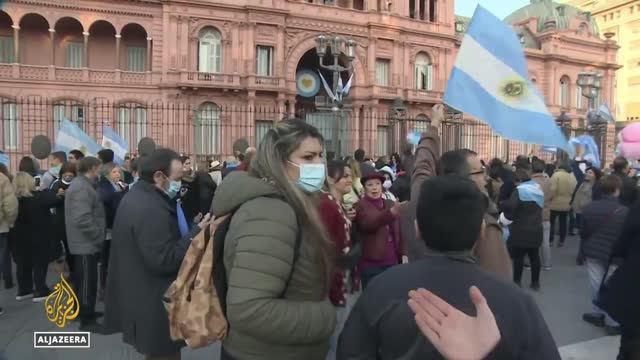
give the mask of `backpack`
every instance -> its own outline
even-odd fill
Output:
[[[184,340],[189,347],[194,348],[205,347],[215,341],[224,339],[227,334],[229,325],[226,319],[226,301],[228,289],[227,273],[224,264],[224,242],[234,213],[232,213],[217,219],[207,228],[199,233],[191,242],[181,266],[176,279],[167,290],[163,298],[164,305],[168,313],[171,339],[175,341]],[[301,241],[301,233],[299,229],[294,246],[293,265],[285,287],[280,297],[284,296],[293,273],[295,264],[298,258]]]
[[[229,216],[225,216],[216,220],[207,228],[192,239],[181,265],[176,279],[167,290],[163,298],[163,303],[168,313],[170,334],[172,341],[184,340],[189,347],[196,348],[204,347],[216,340],[222,339],[226,336],[228,326],[215,289],[211,281],[214,255],[213,251],[214,245],[210,233],[217,234],[220,223],[224,222]]]

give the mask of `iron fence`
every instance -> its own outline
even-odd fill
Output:
[[[137,151],[137,143],[146,136],[155,140],[157,146],[171,148],[181,153],[192,156],[199,162],[215,159],[222,160],[233,155],[233,143],[239,139],[245,139],[249,146],[258,147],[263,135],[279,121],[289,116],[283,107],[218,106],[213,103],[193,104],[185,102],[155,102],[147,104],[103,101],[84,102],[72,100],[25,99],[0,99],[0,149],[10,156],[10,167],[14,172],[21,157],[31,155],[31,141],[35,135],[46,135],[55,146],[58,128],[64,119],[71,121],[101,144],[104,126],[111,127],[128,142],[129,151],[134,155]],[[373,158],[401,151],[407,147],[406,136],[411,131],[423,132],[428,127],[429,119],[425,116],[402,118],[393,117],[386,112],[372,112],[362,108],[335,112],[315,112],[299,110],[294,115],[317,127],[325,138],[328,156],[343,156],[352,154],[355,149],[362,148]],[[538,154],[540,147],[504,139],[495,133],[485,123],[448,118],[441,127],[442,151],[464,148],[474,149],[485,160],[495,157],[510,160],[521,154]],[[608,144],[602,153],[612,154],[616,131],[610,127],[606,137]],[[588,130],[562,125],[568,137]]]

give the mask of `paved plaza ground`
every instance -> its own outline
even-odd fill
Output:
[[[564,248],[553,248],[554,260],[553,270],[542,273],[542,292],[533,294],[542,311],[565,360],[602,360],[615,359],[619,342],[618,337],[606,337],[603,331],[583,322],[581,318],[582,313],[590,310],[589,288],[584,268],[575,266],[577,239],[572,238]],[[0,317],[0,350],[3,350],[6,360],[108,360],[143,359],[131,347],[122,343],[120,335],[105,336],[91,335],[91,349],[71,349],[65,350],[43,349],[33,349],[33,331],[57,331],[56,327],[46,319],[43,303],[15,302],[15,290],[1,290],[0,292],[0,303],[5,309],[5,314]],[[185,349],[182,354],[183,360],[218,360],[219,345],[214,345],[208,348],[195,351]],[[523,284],[529,284],[529,274],[525,270]],[[78,324],[71,324],[67,330],[75,330]],[[50,279],[52,285],[56,278],[54,274],[50,274]]]

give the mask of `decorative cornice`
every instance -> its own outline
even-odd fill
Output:
[[[102,13],[122,15],[141,17],[152,18],[153,14],[146,12],[137,12],[126,10],[116,10],[108,8],[88,7],[72,4],[65,2],[47,2],[35,0],[12,0],[13,3],[40,6],[50,8],[56,8],[68,10],[86,11],[87,12]],[[150,4],[154,4],[161,6],[159,2],[144,1]]]

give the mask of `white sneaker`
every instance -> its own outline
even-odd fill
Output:
[[[33,293],[28,293],[30,294],[17,295],[16,298],[17,301],[20,301],[28,299],[33,298]]]

